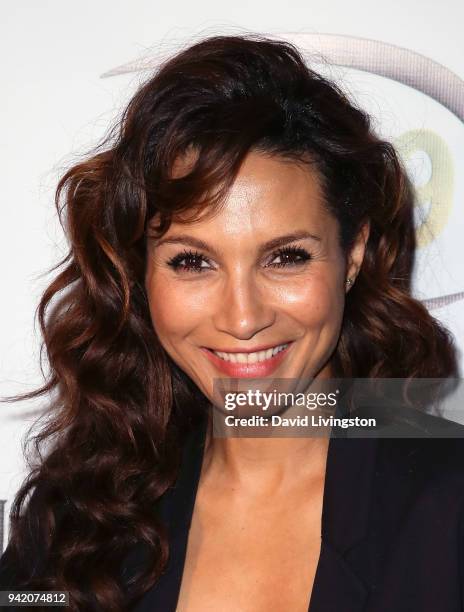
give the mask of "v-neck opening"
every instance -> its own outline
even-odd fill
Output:
[[[375,468],[374,453],[377,442],[376,438],[354,439],[331,436],[328,446],[325,469],[321,522],[321,544],[307,612],[315,612],[319,609],[321,593],[326,590],[328,566],[339,565],[339,570],[344,573],[343,578],[355,597],[360,599],[365,595],[356,576],[351,574],[343,558],[343,553],[365,536],[368,522],[370,485]],[[197,496],[204,456],[209,419],[208,413],[194,431],[189,432],[184,445],[179,473],[175,483],[162,500],[159,508],[160,514],[168,526],[170,552],[166,568],[151,591],[146,594],[150,609],[162,609],[168,612],[176,612],[184,574],[190,529]]]
[[[184,450],[183,468],[180,475],[180,492],[190,489],[191,495],[188,505],[184,508],[182,513],[185,519],[182,526],[177,523],[173,543],[176,539],[176,556],[179,555],[177,565],[177,582],[175,591],[176,595],[172,612],[177,612],[177,608],[183,580],[191,526],[203,463],[208,425],[208,415],[194,434]],[[311,612],[311,605],[321,562],[321,557],[325,543],[323,538],[324,526],[324,518],[327,514],[326,508],[329,503],[328,497],[331,487],[327,485],[327,481],[332,475],[332,469],[336,469],[329,460],[333,454],[332,448],[337,438],[331,437],[329,441],[325,466],[321,520],[321,539],[317,563],[312,587],[309,599],[308,612]],[[184,462],[193,452],[194,460],[190,468]],[[189,481],[189,477],[193,477],[193,481]]]

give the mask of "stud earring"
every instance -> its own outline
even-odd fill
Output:
[[[347,278],[346,280],[346,284],[349,286],[352,285],[353,281],[351,278]]]

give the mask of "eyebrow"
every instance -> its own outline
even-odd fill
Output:
[[[302,230],[274,238],[260,245],[259,250],[260,254],[265,252],[285,245],[291,242],[304,239],[310,239],[317,242],[321,242],[321,238],[309,232]],[[179,234],[174,236],[155,240],[155,246],[157,247],[163,244],[182,244],[210,252],[215,256],[219,256],[216,250],[201,239],[185,234]]]

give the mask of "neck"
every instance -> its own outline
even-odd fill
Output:
[[[328,437],[319,438],[301,437],[269,437],[263,438],[241,437],[231,437],[221,438],[213,436],[212,417],[210,412],[204,456],[203,476],[211,482],[218,482],[231,489],[247,490],[253,495],[273,495],[279,492],[283,493],[319,480],[325,476],[325,472],[329,441]]]

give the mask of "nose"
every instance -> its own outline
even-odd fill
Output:
[[[221,293],[218,297],[217,305],[214,316],[214,323],[217,330],[242,340],[247,340],[274,324],[276,316],[276,311],[269,294],[265,287],[252,275],[237,273],[227,279],[221,289]]]

